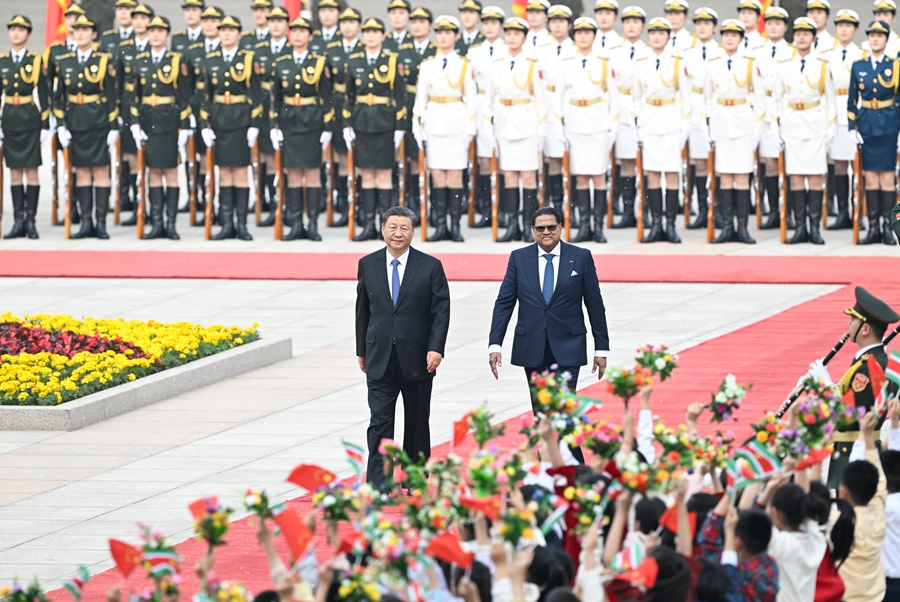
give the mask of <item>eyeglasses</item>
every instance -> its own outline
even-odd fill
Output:
[[[557,223],[552,225],[542,226],[533,226],[533,228],[537,233],[542,233],[546,231],[552,233],[556,231],[559,226]]]

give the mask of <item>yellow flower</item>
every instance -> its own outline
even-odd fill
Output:
[[[524,528],[522,532],[522,538],[523,538],[528,540],[533,539],[534,534],[532,529],[530,528]]]
[[[538,392],[537,397],[538,401],[543,405],[548,405],[552,402],[552,397],[550,393],[545,389],[543,389]]]
[[[756,439],[761,443],[766,443],[768,439],[768,434],[764,431],[759,431],[756,435]]]

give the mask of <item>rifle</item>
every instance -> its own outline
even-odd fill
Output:
[[[252,150],[252,158],[251,167],[255,182],[255,201],[254,206],[255,222],[258,227],[261,222],[261,210],[262,190],[264,185],[264,181],[260,164],[259,140],[257,139]]]
[[[428,184],[425,156],[425,149],[420,149],[418,155],[418,174],[419,184],[420,206],[421,238],[423,242],[427,240],[427,227],[428,197]],[[446,219],[445,216],[438,216],[442,219]]]
[[[606,222],[607,220],[607,228],[612,228],[614,223],[614,205],[616,198],[615,158],[614,148],[609,151],[609,174],[607,178],[607,187],[609,191],[608,198]]]
[[[685,229],[690,225],[690,208],[691,200],[689,191],[691,191],[689,177],[690,172],[689,167],[689,157],[688,142],[685,142],[682,152],[683,163],[682,180],[684,215]]]
[[[206,160],[205,188],[206,192],[205,220],[204,224],[205,232],[204,236],[206,240],[210,239],[212,234],[211,230],[214,212],[215,186],[215,178],[214,174],[215,166],[215,159],[214,155],[215,143],[207,147],[205,160]]]
[[[642,143],[639,142],[636,157],[635,168],[638,181],[638,194],[637,205],[638,209],[637,222],[637,242],[641,242],[644,236],[644,226],[645,180],[643,171],[642,152]]]
[[[275,191],[276,196],[275,203],[275,220],[273,232],[275,240],[280,240],[283,235],[283,207],[285,200],[283,181],[283,159],[281,143],[274,147],[275,175]],[[269,98],[269,105],[272,118],[272,127],[275,132],[279,130],[277,115],[274,110],[274,94],[271,87],[268,92]],[[259,217],[259,209],[256,216]],[[258,151],[258,140],[256,146]]]
[[[493,149],[491,157],[491,172],[490,176],[491,194],[492,237],[493,242],[497,242],[498,234],[499,193],[499,178],[498,165],[497,150]]]
[[[333,147],[330,140],[323,152],[323,157],[326,181],[326,225],[330,227],[333,222],[333,204],[334,182]]]
[[[58,205],[59,201],[58,192],[58,167],[57,162],[58,144],[56,135],[54,134],[51,140],[51,155],[50,159],[52,195],[51,216],[52,226],[56,225],[58,221]]]
[[[862,147],[858,144],[858,150],[854,160],[854,176],[856,188],[854,192],[855,201],[853,211],[853,244],[859,244],[859,227],[862,192],[864,188],[864,176],[861,170],[861,157]]]
[[[470,185],[469,190],[468,213],[468,227],[473,228],[475,221],[475,210],[477,186],[477,182],[478,168],[475,139],[473,138],[470,144],[469,155]]]
[[[401,143],[397,150],[398,166],[398,188],[399,206],[404,207],[406,206],[406,184],[407,172],[406,151],[405,138]]]
[[[356,214],[356,179],[354,155],[352,141],[348,146],[347,156],[348,164],[348,228],[348,239],[352,240],[355,236]]]
[[[72,189],[71,158],[69,148],[63,148],[64,168],[64,179],[63,184],[65,192],[64,199],[65,203],[64,234],[66,239],[70,239],[71,229]]]
[[[543,154],[540,149],[538,152],[539,163],[537,184],[538,188],[538,207],[541,208],[545,205],[545,181],[546,173]],[[530,216],[527,216],[526,220],[530,220]]]
[[[779,193],[780,229],[780,243],[785,243],[787,236],[786,220],[787,214],[787,186],[788,182],[785,170],[785,157],[784,150],[780,150],[778,162],[779,169],[780,189]]]
[[[802,394],[805,389],[805,380],[797,385],[785,401],[784,401],[775,415],[778,420],[783,416],[798,397]],[[823,365],[827,365],[840,350],[849,338],[849,333],[845,333],[822,360]]]
[[[3,194],[4,174],[2,166],[3,154],[4,146],[2,141],[0,141],[0,228],[2,228],[3,204]]]
[[[716,185],[715,172],[715,145],[711,143],[707,159],[707,167],[709,182],[709,198],[707,212],[707,243],[711,242],[714,238],[715,220]]]
[[[570,185],[570,160],[569,151],[565,149],[562,159],[562,167],[561,171],[562,183],[562,197],[564,221],[564,236],[567,243],[570,239],[571,218],[570,214],[571,210],[570,204],[571,202]]]
[[[198,164],[196,160],[196,150],[194,137],[193,135],[188,138],[186,148],[187,179],[189,198],[189,217],[190,225],[194,226],[196,222],[197,181],[198,177]]]
[[[755,180],[756,192],[756,214],[757,228],[760,228],[762,224],[762,211],[761,207],[762,203],[762,165],[760,160],[759,152],[757,148],[756,153],[756,176]]]
[[[121,199],[121,166],[122,162],[121,135],[116,140],[116,147],[110,172],[115,175],[115,180],[116,200],[114,206],[114,224],[119,225],[120,221]]]
[[[137,221],[136,232],[138,240],[142,239],[144,232],[145,210],[145,146],[143,140],[137,148],[136,200]]]
[[[826,176],[823,180],[823,188],[822,211],[822,228],[824,231],[827,227],[828,207],[829,188],[828,190],[828,177]],[[900,153],[898,153],[898,159],[900,159]]]

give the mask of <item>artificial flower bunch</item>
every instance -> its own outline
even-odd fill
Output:
[[[620,448],[623,436],[621,426],[613,424],[606,420],[601,420],[595,423],[584,423],[580,425],[564,439],[569,446],[575,446],[589,449],[596,456],[607,460],[613,458]]]
[[[567,487],[563,493],[563,497],[570,504],[569,513],[576,521],[575,531],[579,534],[585,533],[589,527],[597,522],[598,518],[602,517],[609,501],[608,493],[603,482],[598,482],[589,486],[581,485]]]
[[[260,517],[260,519],[274,519],[274,516],[284,507],[283,503],[272,505],[265,491],[251,488],[245,490],[243,498],[243,504],[246,510]]]
[[[12,585],[0,588],[0,599],[4,602],[49,602],[40,585],[36,577],[30,584],[24,586],[15,580]]]
[[[695,462],[701,462],[709,467],[720,468],[724,468],[733,451],[734,435],[733,431],[729,430],[724,433],[718,431],[713,435],[709,437],[701,437],[695,432],[691,432],[693,448],[693,458]]]
[[[164,535],[160,531],[155,531],[147,525],[139,523],[138,526],[141,530],[142,550],[143,550],[142,563],[143,568],[148,571],[148,576],[156,578],[177,576],[180,567],[181,559],[174,547],[170,545]]]
[[[693,460],[695,453],[693,443],[685,425],[681,424],[677,430],[667,427],[655,417],[654,431],[654,441],[660,445],[662,449],[659,459],[662,466],[670,472],[683,468],[688,469],[693,467]]]
[[[356,566],[344,573],[341,578],[337,596],[344,602],[380,602],[382,597],[381,592],[378,586],[376,575],[360,566]]]
[[[408,522],[402,519],[396,522],[384,517],[379,518],[375,517],[365,523],[364,530],[371,546],[373,557],[379,568],[391,582],[398,583],[406,580],[409,569],[414,562],[421,541],[419,532],[410,526]]]
[[[636,362],[642,367],[649,370],[651,374],[659,376],[660,383],[670,378],[677,365],[678,356],[669,352],[665,345],[659,345],[655,346],[648,344],[637,350]]]
[[[731,420],[735,412],[740,409],[741,404],[747,393],[752,387],[752,383],[748,385],[739,384],[733,374],[728,374],[720,384],[716,392],[712,393],[711,398],[711,402],[707,406],[711,411],[712,415],[710,421],[715,423],[719,423]]]
[[[487,408],[487,404],[482,404],[468,414],[468,420],[469,426],[472,430],[472,436],[479,448],[482,449],[490,441],[496,438],[502,437],[505,433],[505,424],[501,423],[495,426],[492,423],[494,416]]]
[[[495,445],[491,445],[486,449],[481,449],[471,455],[468,465],[468,480],[472,487],[476,497],[483,498],[499,493],[501,489],[501,484],[498,476],[503,470],[503,461],[498,457],[500,451]]]
[[[606,370],[605,375],[607,382],[607,391],[615,396],[621,398],[624,402],[627,409],[629,400],[638,394],[642,388],[646,385],[652,384],[652,373],[650,369],[642,367],[640,364],[635,364],[633,368],[627,369],[617,364],[610,364]]]
[[[796,402],[798,406],[797,413],[797,429],[807,446],[811,448],[819,448],[829,443],[832,439],[834,431],[834,412],[827,401],[804,393]]]
[[[636,451],[633,451],[627,454],[620,452],[614,458],[620,475],[619,480],[624,488],[633,492],[645,495],[652,489],[658,489],[657,482],[654,469],[650,464],[640,459]],[[667,480],[669,475],[665,475]]]
[[[521,539],[528,541],[532,540],[534,536],[535,517],[534,513],[526,508],[521,509],[512,507],[509,507],[506,511],[500,514],[500,523],[497,528],[497,532],[504,541],[508,542],[514,546],[518,545]]]
[[[335,523],[342,521],[351,521],[351,513],[357,512],[357,503],[356,494],[353,489],[338,482],[334,482],[323,486],[313,492],[312,499],[313,506],[323,513],[323,520]]]
[[[806,442],[803,435],[799,429],[794,427],[785,427],[780,429],[775,438],[775,454],[782,458],[787,457],[798,458],[807,454],[810,452],[810,447]]]
[[[419,490],[413,490],[413,493],[406,506],[405,513],[411,527],[418,530],[424,537],[429,537],[446,530],[457,517],[452,500],[448,497],[431,498]]]
[[[223,581],[213,581],[208,584],[206,590],[198,594],[193,597],[193,602],[249,602],[254,599],[253,595],[248,591],[244,585],[236,581],[221,580]]]
[[[778,420],[774,412],[769,411],[759,421],[750,425],[755,434],[756,440],[760,442],[774,447],[777,436],[784,425]]]
[[[217,501],[207,506],[205,513],[195,518],[194,525],[194,531],[198,538],[207,542],[210,547],[214,547],[221,546],[226,544],[224,537],[228,531],[230,524],[230,515],[233,511],[232,509],[225,507]]]

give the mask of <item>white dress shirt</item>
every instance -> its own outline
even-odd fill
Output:
[[[149,39],[149,35],[142,40],[135,38],[134,42],[135,44],[136,53],[140,53],[145,51],[148,45]]]
[[[462,36],[463,40],[466,45],[471,45],[475,40],[479,32],[477,26],[471,33],[463,31]]]
[[[192,29],[189,27],[186,28],[186,32],[189,40],[192,43],[196,43],[199,39],[202,32],[202,24],[195,29]]]
[[[421,43],[417,40],[413,40],[414,49],[418,55],[423,55],[427,49],[430,42],[428,38],[425,38]]]
[[[27,50],[24,48],[19,51],[10,51],[10,55],[13,61],[19,64],[24,58]]]
[[[267,27],[264,29],[256,29],[256,36],[258,41],[264,41],[265,37],[269,34],[269,28]]]
[[[374,53],[370,53],[369,49],[365,50],[365,54],[367,63],[371,63],[373,61],[377,60],[381,53],[380,49]]]
[[[350,54],[357,44],[357,39],[349,40],[344,37],[343,44],[345,53]]]
[[[303,52],[304,53],[297,53],[295,49],[292,54],[293,54],[293,59],[296,64],[300,64],[304,61],[308,54],[308,50]]]
[[[92,53],[92,48],[88,48],[88,50],[83,52],[79,49],[77,52],[77,58],[80,63],[86,62],[90,57]]]
[[[207,38],[204,44],[205,50],[207,54],[213,52],[218,48],[220,40],[218,38],[212,39]]]
[[[127,29],[120,26],[119,29],[119,34],[122,39],[126,39],[127,38],[131,35],[134,30],[133,26],[132,26],[128,28]]]
[[[876,58],[873,54],[870,54],[870,62],[873,68],[873,70],[877,70],[877,69],[879,65],[884,59],[885,55],[884,56],[883,52],[881,56]]]
[[[388,252],[386,252],[386,260],[387,270],[388,286],[391,297],[393,300],[392,280],[393,282],[393,271],[394,267],[392,264],[395,258]],[[408,262],[410,252],[408,248],[405,253],[398,258],[396,258],[399,262],[397,269],[401,285],[402,283],[406,267]]]
[[[230,50],[221,49],[223,59],[227,62],[231,62],[236,54],[238,47],[236,46]]]
[[[163,59],[166,52],[165,46],[159,52],[155,51],[156,50],[151,49],[151,59],[154,64],[159,63]]]
[[[329,30],[322,28],[322,37],[326,42],[330,42],[333,38],[337,30],[337,26],[335,26]]]

